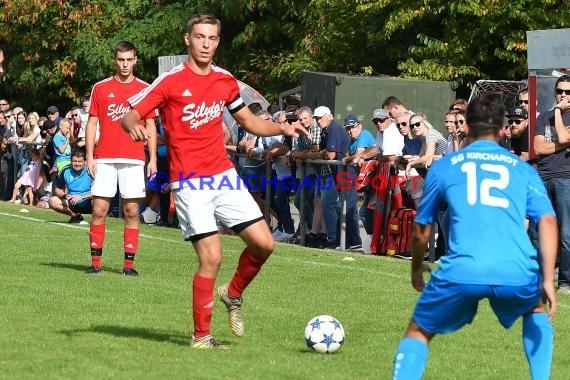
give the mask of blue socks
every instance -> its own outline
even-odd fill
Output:
[[[400,341],[394,361],[392,376],[393,380],[401,379],[408,380],[420,379],[425,369],[428,352],[428,346],[421,341],[415,338],[406,337]]]
[[[545,313],[532,313],[523,317],[523,326],[522,335],[524,348],[529,365],[532,380],[549,380],[552,360],[553,342],[553,329],[552,325],[548,320],[548,315]]]

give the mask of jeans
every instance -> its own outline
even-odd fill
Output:
[[[327,244],[338,244],[340,240],[337,227],[338,227],[340,206],[339,197],[339,191],[336,187],[336,180],[332,175],[321,179],[318,185],[322,184],[321,195],[321,207],[324,221],[326,225],[328,237]],[[360,235],[358,220],[357,200],[358,194],[353,185],[346,192],[346,240],[347,246],[361,245],[362,241]]]
[[[294,177],[283,177],[279,182],[276,191],[274,195],[275,207],[278,214],[280,224],[284,227],[283,228],[284,232],[291,234],[295,233],[294,223],[290,211],[289,196],[291,191],[296,185],[296,181]]]
[[[560,252],[559,253],[559,271],[558,282],[559,286],[570,286],[570,178],[554,178],[544,181],[548,194],[553,206],[559,225]]]
[[[308,231],[311,230],[314,211],[314,199],[316,184],[316,175],[308,175],[304,178],[298,180],[297,184],[298,184],[296,193],[295,195],[294,204],[297,209],[300,213],[301,207],[301,193],[305,190],[305,221]],[[309,182],[313,184],[312,189],[309,184]]]
[[[362,222],[365,230],[368,235],[372,235],[373,231],[374,213],[373,209],[368,208],[368,204],[370,199],[370,195],[368,191],[365,190],[362,204],[359,210],[359,215]]]

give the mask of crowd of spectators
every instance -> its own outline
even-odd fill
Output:
[[[362,246],[361,223],[370,242],[378,220],[374,215],[378,207],[377,194],[368,186],[358,192],[356,183],[360,170],[371,158],[380,162],[394,162],[403,181],[395,192],[401,192],[406,207],[417,208],[423,193],[423,179],[433,161],[468,144],[465,128],[465,110],[467,103],[463,98],[453,102],[444,116],[444,128],[434,128],[426,115],[409,110],[400,99],[390,95],[376,110],[370,110],[370,120],[377,129],[375,136],[362,125],[369,122],[348,114],[340,124],[328,107],[321,104],[315,108],[290,106],[283,111],[272,105],[265,110],[258,102],[248,106],[258,117],[281,124],[299,121],[311,134],[295,138],[286,138],[282,136],[258,137],[245,132],[237,124],[233,130],[224,130],[227,153],[233,158],[239,173],[263,213],[266,207],[266,183],[272,181],[269,212],[273,237],[278,241],[299,242],[301,231],[307,231],[304,240],[306,245],[318,248],[338,249],[340,244],[341,191],[346,198],[345,220],[347,249],[367,253],[371,248]],[[0,131],[2,138],[2,162],[0,178],[0,189],[6,201],[45,207],[62,204],[51,197],[61,193],[63,182],[53,182],[65,167],[70,167],[73,151],[85,146],[85,128],[88,117],[89,99],[88,93],[79,104],[61,116],[57,106],[48,107],[44,116],[33,110],[26,111],[20,107],[11,108],[8,100],[0,98]],[[520,104],[505,115],[505,136],[500,144],[528,160],[529,135],[527,126],[528,91],[519,93]],[[141,207],[141,220],[146,223],[176,227],[176,217],[172,213],[172,200],[158,176],[148,190],[146,202]],[[168,173],[163,133],[159,116],[155,122],[158,128],[160,173]],[[304,228],[294,222],[292,207],[304,212]],[[68,208],[64,212],[74,221],[84,221],[74,211]],[[440,227],[445,231],[444,218]]]

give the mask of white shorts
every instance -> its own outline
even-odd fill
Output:
[[[221,222],[224,226],[230,228],[262,218],[262,214],[257,204],[253,199],[237,172],[232,168],[227,171],[211,177],[206,186],[199,178],[193,178],[189,180],[193,186],[186,186],[173,190],[174,199],[178,218],[185,240],[195,235],[204,234],[218,231],[217,220]]]
[[[119,187],[120,195],[122,199],[131,199],[144,198],[146,193],[145,188],[145,180],[144,165],[128,163],[102,163],[97,161],[97,171],[92,185],[91,192],[93,196],[104,197],[110,198],[114,197],[117,191],[117,182]]]

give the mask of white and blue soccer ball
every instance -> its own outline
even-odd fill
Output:
[[[344,329],[341,323],[333,317],[328,315],[319,315],[310,320],[305,327],[304,336],[308,347],[320,353],[334,353],[341,347],[344,341],[345,335]]]

